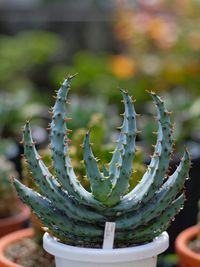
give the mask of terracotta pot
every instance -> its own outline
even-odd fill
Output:
[[[27,206],[23,205],[20,205],[20,211],[16,215],[6,218],[0,219],[0,237],[1,237],[7,234],[18,230],[22,228],[28,220],[30,216],[30,210]]]
[[[190,227],[185,230],[179,234],[177,238],[175,243],[176,251],[179,257],[179,259],[180,267],[200,267],[200,255],[196,253],[189,249],[188,244],[191,240],[195,238],[200,231],[200,226],[196,225],[191,227]]]
[[[0,239],[0,267],[24,267],[22,266],[12,262],[5,257],[4,252],[7,247],[14,242],[15,242],[21,239],[28,237],[32,237],[34,234],[33,229],[30,228],[26,229],[25,229],[14,232],[9,234],[5,236]]]

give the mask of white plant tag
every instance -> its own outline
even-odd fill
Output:
[[[103,245],[103,249],[112,249],[113,247],[114,240],[115,230],[115,223],[113,222],[106,222],[105,225],[104,236]]]

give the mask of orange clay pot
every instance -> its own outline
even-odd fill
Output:
[[[1,237],[7,234],[18,230],[22,228],[23,228],[24,224],[26,223],[30,216],[30,210],[27,206],[20,204],[20,210],[17,214],[10,217],[5,218],[1,219],[0,220],[0,237]]]
[[[194,252],[188,247],[188,242],[189,244],[190,240],[195,239],[195,238],[200,231],[200,227],[199,225],[195,225],[195,226],[190,227],[185,230],[179,234],[177,238],[175,243],[176,251],[179,257],[179,259],[180,267],[200,267],[200,254],[198,254]]]
[[[14,232],[9,234],[5,236],[0,239],[0,267],[24,267],[20,265],[12,262],[5,257],[4,252],[7,247],[11,244],[21,239],[28,237],[32,237],[34,234],[34,233],[33,229],[30,228],[26,229],[25,229]]]

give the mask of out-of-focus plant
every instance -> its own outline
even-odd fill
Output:
[[[81,97],[77,95],[73,95],[70,100],[70,105],[68,109],[69,115],[70,113],[72,118],[74,119],[70,121],[70,126],[72,130],[78,129],[84,127],[89,123],[91,115],[91,113],[100,113],[104,114],[108,113],[107,101],[106,98],[101,98],[96,97],[95,99],[93,98],[88,99],[87,97],[83,96]]]
[[[79,73],[79,78],[75,83],[75,94],[77,91],[81,94],[86,94],[91,96],[91,94],[98,94],[98,92],[105,93],[109,94],[113,87],[116,86],[116,81],[114,81],[114,77],[112,76],[107,63],[107,54],[95,54],[89,51],[80,51],[73,55],[72,61],[70,65],[58,65],[51,69],[50,78],[55,87],[56,87],[60,84],[60,80],[62,80],[66,73]]]
[[[21,127],[22,122],[26,119],[34,116],[35,120],[39,126],[35,127],[34,132],[35,137],[40,143],[45,141],[47,137],[45,131],[43,131],[44,121],[48,119],[48,110],[45,105],[38,102],[33,101],[32,96],[32,91],[23,89],[14,92],[0,91],[0,135],[1,139],[0,154],[4,154],[9,153],[11,157],[15,154],[19,153],[15,143],[18,139],[18,133]],[[13,151],[9,151],[11,147]]]
[[[176,88],[178,86],[182,86],[185,90],[189,90],[191,94],[199,94],[200,78],[199,79],[200,65],[199,57],[200,53],[200,36],[199,25],[200,21],[199,14],[200,2],[195,0],[187,1],[176,0],[172,3],[170,0],[161,0],[151,1],[143,0],[131,1],[126,0],[122,1],[117,1],[115,17],[117,22],[114,25],[115,34],[123,48],[121,53],[135,62],[135,69],[134,76],[136,80],[136,84],[143,90],[144,80],[148,82],[146,89],[151,87],[155,90],[167,90]],[[118,60],[119,69],[120,67],[120,61]]]
[[[15,200],[17,200],[17,196],[15,191],[9,179],[10,176],[14,176],[16,175],[18,176],[15,169],[13,164],[9,161],[2,155],[0,157],[0,218],[5,218],[13,215],[18,212],[19,208],[19,203]]]
[[[120,99],[117,88],[118,86],[126,88],[129,87],[130,89],[130,93],[134,95],[138,102],[144,101],[147,97],[144,91],[150,87],[152,83],[151,83],[144,77],[138,80],[136,75],[137,71],[137,65],[135,60],[130,57],[123,55],[116,55],[112,53],[106,53],[95,54],[89,51],[80,51],[73,56],[72,61],[70,65],[62,65],[60,64],[52,68],[49,74],[49,78],[51,82],[54,87],[58,87],[61,79],[68,73],[79,73],[79,79],[74,81],[75,87],[75,92],[84,95],[98,95],[100,91],[100,96],[104,95],[111,102],[115,102]]]
[[[0,129],[0,135],[3,137],[15,136],[19,131],[22,122],[25,118],[34,116],[35,118],[46,119],[47,119],[48,114],[47,109],[44,105],[32,101],[31,94],[31,90],[19,90],[17,91],[12,93],[3,91],[4,92],[0,92],[0,122],[1,120]]]
[[[41,69],[43,73],[40,79],[44,76],[44,69],[46,65],[50,64],[59,52],[63,44],[61,38],[56,34],[50,32],[42,31],[25,31],[13,36],[0,35],[0,62],[1,60],[0,69],[0,90],[12,90],[24,87],[27,88],[31,87],[33,78],[38,72],[41,76]]]
[[[171,254],[159,255],[158,260],[158,267],[177,267],[178,265],[178,256],[174,253],[175,254]]]
[[[18,148],[15,143],[18,136],[19,129],[25,118],[34,116],[37,120],[37,124],[41,125],[48,114],[44,104],[50,101],[45,95],[44,90],[38,90],[44,84],[46,72],[50,68],[53,61],[55,61],[63,44],[62,39],[56,34],[44,31],[25,31],[13,36],[0,35],[0,123],[0,135],[1,139],[0,154],[5,154],[7,150],[10,150],[9,157],[15,156],[19,153]],[[37,135],[37,139],[43,139],[39,141],[44,141],[45,137],[45,133],[42,128],[38,128],[34,130]]]

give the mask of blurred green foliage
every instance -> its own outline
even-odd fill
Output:
[[[50,74],[50,79],[56,88],[61,80],[69,73],[79,73],[78,78],[74,80],[73,85],[73,92],[78,93],[82,95],[99,95],[97,94],[106,95],[110,95],[115,92],[112,91],[114,85],[115,88],[117,84],[116,79],[112,76],[107,63],[107,55],[105,54],[98,55],[93,53],[89,51],[79,51],[73,56],[72,61],[70,65],[64,64],[66,65],[58,65],[52,68]]]
[[[73,94],[70,98],[70,104],[68,107],[68,112],[72,119],[69,124],[71,129],[74,130],[84,127],[89,123],[91,116],[91,114],[96,113],[101,113],[105,115],[109,113],[109,107],[107,104],[107,99],[102,97],[94,97],[87,98],[86,96],[82,96]],[[73,87],[73,92],[75,88],[75,92],[76,91],[75,84]]]
[[[37,109],[41,115],[44,111],[34,103],[52,103],[49,91],[59,87],[62,80],[67,74],[79,73],[78,78],[73,81],[73,93],[80,97],[73,97],[73,103],[69,110],[73,118],[71,126],[73,130],[83,127],[89,123],[90,114],[94,112],[106,113],[106,108],[110,103],[117,105],[121,99],[118,87],[126,89],[137,99],[135,104],[137,112],[144,114],[139,120],[140,130],[144,131],[139,137],[152,143],[154,139],[152,132],[157,126],[148,118],[153,113],[148,103],[149,95],[144,91],[153,89],[165,97],[168,107],[176,113],[176,135],[180,136],[180,141],[199,136],[199,113],[198,109],[199,101],[200,73],[200,34],[198,28],[200,21],[198,12],[200,5],[198,0],[186,1],[175,0],[173,6],[170,0],[160,1],[154,1],[138,0],[133,2],[124,0],[122,6],[119,1],[113,2],[112,26],[115,37],[118,41],[112,51],[101,51],[95,52],[84,50],[69,54],[68,49],[69,42],[65,42],[58,34],[44,31],[32,31],[22,32],[14,36],[0,36],[0,90],[2,99],[7,98],[8,91],[12,93],[10,103],[6,108],[7,99],[0,107],[0,117],[2,124],[0,131],[7,129],[10,124],[13,133],[25,119],[31,116],[31,110]],[[76,5],[71,0],[68,5]]]
[[[194,95],[199,95],[200,77],[199,79],[200,63],[199,59],[200,55],[200,38],[199,25],[200,21],[199,14],[200,2],[195,0],[187,1],[175,0],[172,6],[171,0],[159,1],[153,1],[139,0],[135,1],[134,6],[130,1],[126,0],[122,4],[118,3],[116,6],[116,21],[114,28],[116,37],[121,43],[123,48],[121,53],[131,58],[136,64],[135,78],[140,77],[140,79],[147,79],[149,84],[146,89],[153,89],[158,91],[171,90],[178,86]]]
[[[158,258],[158,267],[178,267],[178,256],[175,254],[162,254],[164,255],[159,255]]]
[[[1,120],[0,129],[0,136],[4,138],[18,136],[21,127],[25,120],[34,116],[34,120],[40,120],[48,118],[47,109],[44,105],[34,102],[31,96],[31,89],[28,90],[19,90],[12,93],[7,91],[0,92],[0,122]]]
[[[73,92],[77,93],[81,95],[90,95],[96,96],[100,95],[106,97],[110,103],[115,103],[121,99],[121,95],[119,93],[119,87],[128,89],[131,94],[132,92],[139,102],[143,101],[148,99],[148,95],[144,91],[149,88],[150,84],[145,78],[141,80],[137,79],[137,76],[134,80],[132,75],[135,71],[134,63],[127,57],[114,55],[111,53],[106,53],[95,54],[89,51],[79,51],[73,56],[72,61],[70,65],[60,64],[52,68],[49,74],[49,78],[52,84],[55,88],[59,86],[60,81],[66,76],[66,73],[79,73],[78,78],[74,80],[73,85]]]
[[[40,102],[36,102],[32,96],[32,91],[30,90],[21,89],[13,92],[7,91],[0,91],[0,135],[1,139],[0,150],[0,155],[5,155],[10,158],[19,157],[20,150],[17,144],[20,140],[21,128],[25,121],[25,120],[33,118],[32,121],[37,126],[33,127],[34,131],[34,136],[39,143],[45,142],[47,137],[45,132],[43,131],[43,127],[45,123],[49,118],[48,110],[46,106]],[[18,165],[17,168],[21,168]]]
[[[38,91],[38,83],[45,84],[45,74],[53,61],[54,63],[63,45],[62,40],[58,35],[50,32],[42,31],[25,31],[14,36],[0,35],[0,122],[0,133],[1,139],[0,154],[5,154],[8,147],[12,142],[11,139],[18,139],[20,128],[26,119],[30,119],[32,116],[41,126],[48,117],[47,110],[45,103],[49,102],[49,94],[45,92],[45,86]]]
[[[22,32],[15,36],[8,36],[0,35],[0,62],[1,60],[0,69],[0,90],[8,90],[19,89],[22,87],[29,88],[32,81],[31,77],[32,77],[35,72],[40,72],[42,67],[46,64],[48,64],[54,59],[56,55],[62,47],[62,42],[60,37],[56,34],[48,32],[42,31],[29,31],[25,32]]]
[[[16,172],[14,165],[3,156],[1,154],[0,159],[0,219],[8,217],[13,215],[18,212],[19,206],[18,208],[19,204],[17,201],[17,197],[16,192],[13,187],[10,181],[10,177],[13,176],[17,177],[18,175]]]

